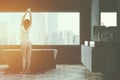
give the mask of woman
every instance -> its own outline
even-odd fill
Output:
[[[22,19],[20,33],[21,31],[21,43],[22,57],[22,73],[30,73],[30,69],[31,57],[31,52],[32,46],[30,40],[29,34],[32,21],[31,9],[29,8],[28,8],[25,13]],[[29,19],[26,19],[26,16],[28,12],[29,14]]]

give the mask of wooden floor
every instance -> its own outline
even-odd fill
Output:
[[[0,74],[0,80],[103,80],[103,75],[100,73],[90,73],[84,66],[80,65],[57,65],[56,69],[52,70],[49,71],[43,74]]]

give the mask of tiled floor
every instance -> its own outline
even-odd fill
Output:
[[[90,73],[84,66],[80,65],[57,65],[56,69],[49,71],[43,74],[0,74],[0,80],[103,80],[103,75],[100,73]]]

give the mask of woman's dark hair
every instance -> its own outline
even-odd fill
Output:
[[[29,19],[25,19],[23,22],[23,25],[26,31],[30,26],[30,20]]]

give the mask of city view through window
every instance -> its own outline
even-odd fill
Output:
[[[30,29],[30,39],[33,45],[79,45],[80,43],[80,13],[78,12],[33,12],[32,15],[32,25]],[[20,33],[21,21],[24,14],[23,12],[0,12],[0,45],[16,45],[20,44]]]

